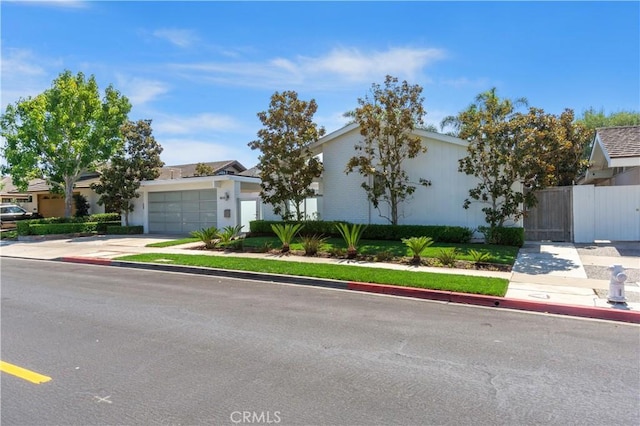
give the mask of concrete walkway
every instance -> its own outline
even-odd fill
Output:
[[[247,253],[241,255],[290,261],[343,264],[358,266],[441,273],[505,278],[511,281],[505,298],[543,304],[559,304],[604,309],[614,309],[606,300],[609,280],[603,278],[609,265],[620,264],[632,271],[630,278],[640,274],[640,256],[622,256],[614,250],[597,250],[581,255],[574,245],[563,243],[527,243],[520,251],[512,272],[506,272],[409,266],[393,264],[295,256],[280,256],[271,254]],[[187,250],[188,246],[157,248],[145,247],[150,243],[171,240],[173,236],[143,236],[101,236],[61,239],[22,241],[0,241],[0,256],[53,260],[69,257],[89,258],[106,260],[129,254],[152,253],[205,254],[215,256],[238,256],[238,254],[213,251]],[[627,309],[640,313],[640,287],[637,279],[626,282]],[[598,270],[600,279],[589,278],[585,265],[586,260],[589,271]]]

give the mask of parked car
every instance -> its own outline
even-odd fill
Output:
[[[12,204],[2,203],[0,206],[0,227],[10,227],[15,226],[15,222],[20,220],[37,219],[42,217],[39,213],[35,212],[29,212],[24,209],[16,204]]]

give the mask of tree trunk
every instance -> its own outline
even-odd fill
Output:
[[[129,227],[129,212],[128,210],[124,210],[124,216],[125,222],[125,226]]]
[[[74,180],[69,177],[65,177],[65,217],[69,218],[72,214],[73,208],[73,194]]]

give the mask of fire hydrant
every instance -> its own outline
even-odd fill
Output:
[[[622,305],[626,306],[626,300],[625,294],[624,283],[628,277],[624,272],[624,268],[620,265],[613,265],[608,268],[611,272],[610,284],[609,286],[608,303],[618,305]]]

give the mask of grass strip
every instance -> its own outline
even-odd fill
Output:
[[[156,243],[151,243],[146,245],[146,247],[152,247],[161,248],[168,247],[185,244],[192,243],[200,241],[200,239],[198,238],[188,237],[190,238],[185,238],[173,240],[164,241]]]
[[[244,257],[225,257],[202,255],[158,254],[141,254],[124,256],[114,259],[125,261],[215,268],[233,270],[280,274],[358,282],[395,285],[502,297],[507,293],[508,280],[499,278],[406,271],[345,265],[336,265],[248,258]]]

